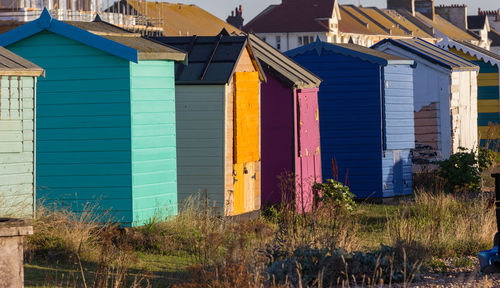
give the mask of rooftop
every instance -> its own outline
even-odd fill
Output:
[[[229,83],[241,54],[247,46],[247,36],[230,36],[222,33],[217,36],[202,36],[180,37],[154,37],[153,39],[184,51],[188,53],[188,65],[180,63],[176,65],[176,84],[225,84]]]
[[[44,74],[44,70],[38,66],[33,63],[2,47],[0,47],[0,76],[40,76]]]
[[[463,58],[419,38],[414,38],[412,39],[385,39],[374,45],[372,48],[379,47],[387,43],[391,44],[408,51],[431,62],[453,71],[456,70],[478,70],[479,67]]]
[[[318,88],[322,80],[317,76],[277,50],[253,34],[249,34],[250,45],[255,56],[260,63],[261,67],[268,70],[272,74],[297,88],[303,89],[306,88]]]
[[[331,18],[334,12],[335,0],[288,0],[276,5],[271,5],[268,7],[244,26],[243,30],[247,32],[261,33],[272,32],[323,32],[331,31],[327,21],[325,26],[324,20]]]
[[[147,11],[148,17],[153,18],[162,19],[163,32],[165,36],[191,36],[195,35],[202,36],[213,36],[218,35],[223,28],[231,34],[233,33],[240,34],[242,31],[195,5],[191,4],[187,4],[169,3],[156,1],[122,0],[132,7],[135,11]]]

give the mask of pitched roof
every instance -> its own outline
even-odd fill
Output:
[[[141,15],[141,11],[147,11],[147,16],[153,19],[160,19],[163,30],[165,36],[191,36],[195,35],[202,36],[217,36],[223,28],[230,33],[241,34],[240,30],[197,6],[192,4],[169,3],[157,1],[123,0],[120,3],[126,3],[134,9],[137,14]]]
[[[320,41],[318,38],[316,42],[286,52],[285,54],[292,57],[312,51],[314,51],[321,55],[323,50],[348,56],[373,63],[385,66],[389,64],[394,65],[402,64],[409,65],[413,65],[414,61],[369,48],[354,44],[333,44]]]
[[[247,32],[263,33],[270,32],[326,32],[331,29],[321,20],[331,18],[334,12],[335,0],[287,0],[277,5],[271,5],[245,25],[243,30]]]
[[[202,36],[180,37],[153,37],[154,40],[158,41],[185,51],[188,53],[188,64],[176,64],[176,84],[186,84],[190,85],[197,84],[201,85],[222,84],[228,84],[234,72],[239,59],[247,45],[247,36],[230,36],[222,33],[217,36]]]
[[[101,21],[98,16],[94,22],[63,22],[52,18],[45,8],[41,16],[37,19],[0,35],[0,46],[6,46],[31,36],[44,30],[47,30],[68,38],[133,62],[137,62],[140,60],[167,60],[184,61],[186,56],[184,52],[178,50],[146,39],[137,34],[129,32],[118,27]]]
[[[44,70],[38,66],[31,62],[8,50],[0,46],[0,76],[40,76],[44,74]]]
[[[479,67],[463,58],[421,39],[417,38],[411,39],[385,39],[374,45],[371,47],[374,48],[381,47],[387,43],[398,47],[410,52],[431,62],[453,71],[466,70],[478,70]]]
[[[319,86],[322,80],[317,76],[271,46],[253,34],[249,34],[249,42],[255,56],[260,63],[263,69],[270,71],[270,73],[299,89],[320,87]]]
[[[472,35],[458,27],[453,24],[442,17],[436,14],[434,18],[434,21],[422,14],[416,11],[415,15],[418,20],[425,23],[425,25],[432,27],[448,37],[452,39],[468,41],[472,41],[477,40]]]
[[[417,24],[411,21],[413,19],[409,19],[407,15],[403,15],[400,10],[383,9],[384,14],[389,17],[402,29],[410,32],[409,34],[415,37],[426,38],[434,38],[432,31],[429,27]],[[412,17],[415,18],[411,14],[407,13]],[[372,8],[377,10],[379,8]]]
[[[467,16],[467,23],[468,29],[475,30],[479,30],[484,29],[485,23],[486,25],[486,20],[487,16],[485,15],[477,15],[473,16]]]
[[[481,60],[485,62],[489,62],[493,65],[500,67],[500,55],[480,47],[468,42],[446,39],[445,39],[436,44],[436,45],[443,48],[455,48],[476,57]]]
[[[349,13],[346,9],[342,8],[344,7],[339,5],[340,9],[341,20],[339,22],[339,31],[345,33],[360,34],[371,35],[375,34],[372,30],[368,29],[368,23],[366,23],[357,18],[353,15]]]

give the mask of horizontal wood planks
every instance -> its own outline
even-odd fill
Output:
[[[153,218],[163,219],[168,216],[177,215],[177,181],[176,122],[168,115],[175,115],[175,92],[174,61],[156,61],[150,60],[137,63],[130,63],[131,87],[132,169],[133,219],[133,226],[142,225]],[[145,121],[142,116],[154,116],[157,121]]]
[[[382,197],[382,137],[381,94],[381,77],[378,65],[367,62],[354,58],[325,51],[319,56],[316,51],[311,51],[292,58],[323,79],[318,96],[321,143],[322,172],[323,180],[338,176],[339,180],[350,185],[352,192],[358,197]],[[333,175],[332,166],[333,159],[338,163],[338,175]]]
[[[0,192],[0,217],[33,217],[34,204],[34,112],[33,108],[35,88],[35,79],[32,77],[14,77],[0,76]]]
[[[412,194],[412,161],[410,153],[410,149],[415,148],[415,128],[413,120],[414,116],[413,79],[413,68],[407,65],[389,65],[383,68],[385,81],[384,86],[384,144],[385,149],[382,162],[383,184],[384,196],[387,197],[399,196]],[[430,127],[436,127],[437,122],[432,122],[435,124]]]
[[[45,199],[47,205],[53,205],[68,207],[79,213],[86,205],[99,205],[99,211],[111,211],[110,216],[116,221],[132,224],[131,132],[130,121],[130,71],[129,62],[53,33],[44,31],[14,44],[8,48],[45,69],[47,78],[40,78],[37,88],[37,172],[37,196],[39,200]]]
[[[195,197],[199,192],[203,198],[206,190],[210,204],[218,207],[221,212],[224,205],[224,157],[225,105],[225,85],[176,85],[177,160],[178,178],[178,199],[181,206],[190,196]],[[232,174],[232,159],[231,168],[228,172]]]

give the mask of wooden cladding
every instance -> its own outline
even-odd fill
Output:
[[[259,113],[259,80],[257,72],[235,72],[235,104],[234,111],[235,115],[234,120],[234,163],[243,163],[259,161]]]

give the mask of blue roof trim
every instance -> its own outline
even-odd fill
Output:
[[[323,50],[341,54],[347,56],[357,58],[371,63],[378,64],[384,66],[388,66],[388,60],[371,55],[370,55],[357,51],[352,50],[348,48],[321,41],[318,36],[315,42],[295,49],[290,50],[284,53],[285,54],[290,57],[294,57],[298,55],[304,54],[311,51],[316,51],[320,57]]]
[[[7,46],[45,30],[49,31],[81,43],[108,53],[135,63],[138,63],[138,51],[129,47],[105,38],[52,18],[45,7],[44,10],[39,18],[12,30],[0,35],[0,46]]]

